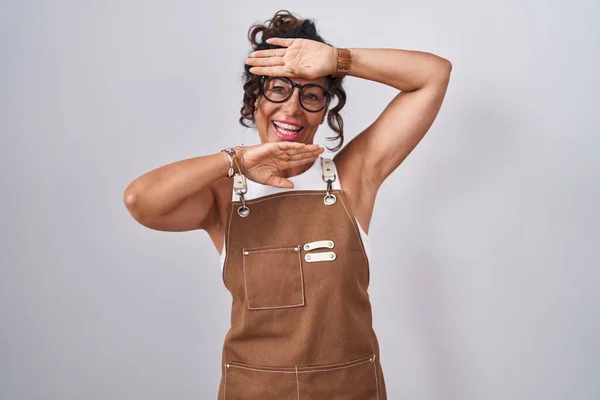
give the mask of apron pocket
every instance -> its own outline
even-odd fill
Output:
[[[379,396],[375,355],[371,355],[343,363],[316,366],[294,367],[272,367],[253,365],[236,362],[226,362],[225,380],[223,400],[313,400],[328,400],[332,399],[347,400],[379,400]]]
[[[243,263],[245,292],[248,309],[253,310],[299,307],[305,305],[304,292],[304,287],[300,246],[292,246],[288,247],[278,247],[243,249]]]
[[[298,396],[296,376],[294,372],[290,373],[273,372],[266,369],[261,369],[254,367],[250,367],[239,364],[226,363],[222,400],[298,400]]]
[[[379,400],[379,395],[375,355],[371,355],[360,359],[340,364],[325,366],[308,370],[302,369],[298,370],[298,375],[299,399],[315,399],[366,400]]]

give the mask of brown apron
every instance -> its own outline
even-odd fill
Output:
[[[226,254],[223,275],[225,285],[232,295],[231,327],[224,340],[222,371],[218,400],[387,400],[385,385],[379,359],[379,345],[372,327],[371,307],[367,290],[369,283],[369,266],[358,227],[343,191],[331,190],[331,182],[336,179],[330,160],[323,159],[324,190],[288,191],[244,201],[245,178],[239,175],[234,178],[234,187],[241,201],[233,201],[229,208],[225,242]]]

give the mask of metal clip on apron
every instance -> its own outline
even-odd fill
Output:
[[[246,178],[240,174],[234,175],[234,190],[240,201],[233,201],[228,211],[225,238],[226,253],[223,271],[223,282],[232,295],[231,326],[224,340],[218,400],[387,400],[385,384],[379,360],[379,346],[372,324],[371,306],[368,294],[369,266],[358,227],[343,191],[331,189],[336,179],[334,162],[321,158],[322,176],[327,190],[306,190],[284,191],[247,200],[243,197],[248,191]]]
[[[238,214],[242,217],[246,217],[250,215],[250,208],[246,204],[244,196],[247,192],[247,186],[246,177],[239,173],[234,174],[234,190],[236,194],[240,197],[242,204],[237,210]]]
[[[332,186],[332,182],[336,181],[336,176],[333,171],[333,162],[329,159],[321,158],[322,166],[322,176],[323,180],[327,183],[327,192],[324,198],[324,203],[327,205],[332,205],[336,203],[337,199],[335,195],[331,193]]]
[[[335,195],[331,193],[332,187],[332,183],[336,180],[336,176],[334,172],[332,160],[323,158],[321,158],[322,170],[322,178],[327,184],[327,190],[324,199],[325,205],[332,205],[336,203],[337,199]],[[245,201],[244,196],[247,192],[247,186],[246,177],[239,173],[234,174],[234,191],[239,197],[242,204],[237,211],[241,217],[248,217],[251,211]]]

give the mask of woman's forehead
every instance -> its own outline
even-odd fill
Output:
[[[328,83],[327,79],[325,77],[321,77],[316,79],[306,79],[302,78],[292,77],[293,78],[288,78],[293,82],[303,85],[310,84],[316,84],[320,85],[324,87],[327,87]]]

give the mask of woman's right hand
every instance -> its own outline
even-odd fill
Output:
[[[293,188],[293,184],[290,180],[283,177],[282,171],[309,163],[314,162],[325,149],[315,144],[309,144],[293,142],[282,142],[270,142],[252,146],[235,147],[239,162],[241,171],[245,176],[255,182],[268,185],[284,188]]]

